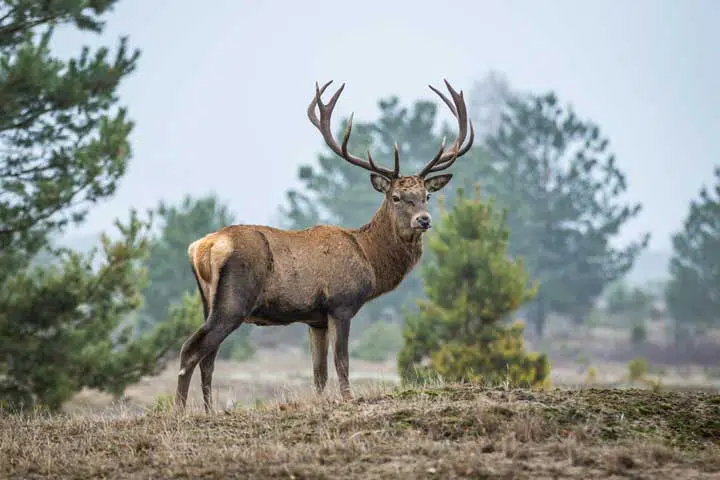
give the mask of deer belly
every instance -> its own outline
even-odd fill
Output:
[[[324,312],[318,311],[275,311],[258,308],[244,321],[259,326],[276,326],[287,325],[298,322],[307,323],[317,327],[327,323],[327,316]]]

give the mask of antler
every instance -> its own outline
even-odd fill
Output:
[[[468,152],[472,145],[474,140],[474,131],[472,120],[468,122],[467,111],[462,91],[456,92],[445,79],[444,81],[452,97],[452,102],[438,90],[429,84],[430,89],[440,96],[443,101],[449,108],[457,120],[459,127],[458,135],[449,150],[445,152],[445,138],[437,155],[417,174],[422,178],[429,173],[440,171],[446,169],[452,165],[456,159]],[[467,144],[461,148],[467,134],[467,123],[470,127],[470,136]]]
[[[346,84],[341,84],[341,86],[326,104],[322,104],[321,96],[327,88],[332,82],[332,79],[320,88],[316,82],[316,92],[314,97],[307,110],[308,117],[313,124],[321,133],[328,147],[335,153],[352,164],[381,175],[389,179],[397,178],[399,175],[399,150],[397,144],[395,144],[394,156],[394,169],[390,170],[380,167],[375,164],[369,151],[367,153],[368,160],[366,161],[348,152],[347,148],[352,128],[353,114],[350,115],[346,131],[341,146],[337,142],[333,136],[331,129],[331,118],[333,110]],[[319,120],[315,112],[317,106],[320,117]]]

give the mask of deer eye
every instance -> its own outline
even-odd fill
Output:
[[[429,194],[427,194],[425,200],[427,203],[430,199],[431,195]]]
[[[400,202],[401,199],[399,195],[395,194],[393,194],[392,197],[392,201],[396,203]]]

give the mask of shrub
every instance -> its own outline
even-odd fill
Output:
[[[524,325],[519,322],[509,328],[499,328],[494,331],[495,338],[486,343],[483,347],[452,341],[440,346],[438,350],[431,353],[431,369],[446,381],[480,383],[495,385],[506,383],[518,387],[544,386],[550,371],[550,365],[546,356],[534,353],[524,353],[523,348]]]
[[[585,383],[591,385],[596,383],[597,381],[597,377],[598,373],[596,368],[594,367],[589,367],[587,370],[585,379]]]
[[[546,355],[525,353],[523,338],[524,327],[521,322],[508,327],[505,321],[511,313],[535,294],[535,288],[531,287],[521,261],[510,259],[507,254],[508,232],[505,226],[505,213],[495,213],[491,202],[480,202],[479,193],[474,201],[466,198],[459,188],[456,206],[449,212],[443,211],[435,231],[428,237],[429,257],[422,272],[427,299],[418,302],[418,311],[407,315],[403,332],[404,345],[398,356],[398,366],[403,382],[423,382],[440,377],[452,381],[478,381],[495,383],[501,379],[524,385],[545,385],[550,369]]]
[[[169,394],[159,394],[155,399],[152,406],[150,408],[150,412],[156,414],[168,412],[172,410],[174,406],[174,397]]]
[[[641,357],[636,357],[628,363],[628,378],[631,383],[634,383],[638,381],[643,380],[648,373],[650,368],[650,364],[645,358]]]

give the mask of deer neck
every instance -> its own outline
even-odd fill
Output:
[[[354,232],[358,241],[374,270],[376,279],[376,287],[371,299],[396,288],[403,279],[413,268],[422,256],[423,250],[422,234],[417,232],[404,235],[397,228],[390,211],[391,207],[386,199],[368,224],[358,229]]]

